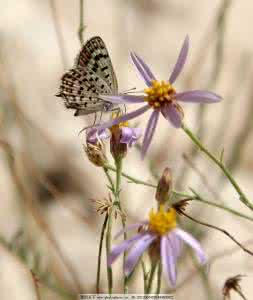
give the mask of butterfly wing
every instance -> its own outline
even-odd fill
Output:
[[[110,104],[98,98],[99,93],[103,94],[107,94],[112,93],[107,83],[95,73],[92,71],[88,71],[83,68],[78,67],[70,70],[64,74],[61,80],[60,90],[59,94],[64,100],[65,106],[68,108],[86,111],[86,113],[82,112],[82,114],[89,114],[97,111],[106,110],[106,107]],[[78,112],[76,115],[80,115]]]
[[[104,111],[108,110],[112,107],[112,103],[99,99],[99,94],[112,94],[113,92],[117,92],[117,82],[110,58],[104,43],[100,37],[94,37],[87,42],[83,47],[79,55],[78,55],[75,67],[64,74],[61,80],[60,90],[58,96],[63,98],[66,107],[72,109],[76,109],[75,116],[83,115],[93,113],[99,111]]]
[[[118,92],[118,86],[116,76],[112,64],[108,51],[105,44],[101,38],[96,36],[87,41],[87,42],[83,47],[78,56],[76,60],[76,67],[83,67],[94,72],[107,83],[110,88],[112,93],[114,94]]]

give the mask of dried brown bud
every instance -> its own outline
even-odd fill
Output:
[[[121,136],[121,130],[120,126],[116,125],[111,128],[111,129],[110,150],[112,155],[115,160],[117,160],[121,159],[125,157],[127,153],[127,145],[126,143],[122,143],[120,142]]]
[[[178,214],[182,214],[182,212],[184,212],[186,208],[186,207],[189,203],[190,200],[188,199],[185,199],[181,200],[173,204],[173,208],[177,211]]]
[[[113,214],[116,220],[117,218],[117,216],[120,215],[123,221],[124,220],[125,222],[126,218],[126,217],[124,213],[115,205],[114,206],[110,193],[108,197],[109,198],[105,198],[102,200],[97,200],[91,199],[96,205],[97,206],[96,211],[101,214],[101,215],[105,213],[109,215],[109,214],[113,213]]]
[[[162,204],[163,203],[167,200],[170,193],[172,189],[172,174],[170,169],[169,168],[165,168],[165,169],[162,176],[159,181],[158,184],[156,192],[156,196],[155,196],[157,201]]]
[[[243,276],[244,275],[236,275],[236,276],[228,278],[225,282],[224,286],[222,291],[224,296],[224,300],[228,300],[231,299],[231,295],[230,294],[232,290],[233,290],[239,294],[243,299],[246,299],[242,292],[240,285],[240,282]]]
[[[95,144],[87,143],[87,145],[83,147],[85,151],[89,160],[95,165],[101,167],[102,167],[107,164],[107,160],[103,145],[99,143]]]

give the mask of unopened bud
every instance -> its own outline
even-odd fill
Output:
[[[156,199],[160,204],[165,203],[172,189],[172,174],[170,169],[169,168],[165,168],[165,169],[162,176],[159,181],[158,184],[156,192]]]
[[[125,157],[127,153],[127,144],[121,142],[121,129],[120,127],[116,125],[115,127],[111,129],[110,149],[112,155],[115,160],[117,160],[121,159]]]
[[[87,143],[87,145],[83,147],[85,151],[89,160],[95,165],[101,167],[102,167],[107,164],[107,160],[103,145],[100,143],[95,144]]]

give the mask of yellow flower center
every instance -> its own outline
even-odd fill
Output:
[[[154,212],[153,208],[150,212],[149,217],[149,229],[160,235],[163,235],[175,228],[177,224],[176,221],[176,212],[174,208],[172,208],[168,211],[164,211],[164,205],[160,205],[159,210],[160,211]]]
[[[148,104],[154,108],[159,108],[165,104],[169,102],[172,102],[174,95],[176,91],[172,85],[168,82],[166,82],[162,80],[161,82],[154,80],[152,80],[151,85],[149,88],[144,89],[144,91],[147,95],[144,100],[150,103]]]
[[[129,122],[127,121],[123,122],[122,122],[116,125],[113,125],[110,129],[111,132],[114,133],[119,129],[123,127],[129,127]],[[113,120],[114,119],[115,119],[121,116],[123,114],[120,112],[113,112],[111,116]]]

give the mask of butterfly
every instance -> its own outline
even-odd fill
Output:
[[[76,59],[75,66],[62,76],[59,93],[55,96],[63,98],[65,106],[70,109],[75,109],[74,116],[86,115],[91,113],[111,111],[114,110],[114,106],[111,102],[105,101],[99,98],[99,94],[117,94],[118,90],[118,85],[117,80],[109,54],[104,42],[101,37],[95,36],[88,40],[81,50]]]

